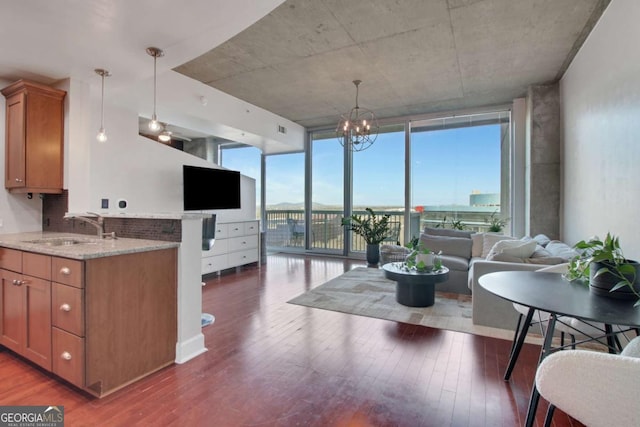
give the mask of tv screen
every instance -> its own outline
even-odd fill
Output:
[[[187,165],[183,165],[184,211],[199,210],[230,209],[239,209],[241,206],[240,175],[239,171],[199,167]]]

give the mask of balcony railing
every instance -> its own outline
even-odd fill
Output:
[[[265,227],[267,247],[274,249],[278,248],[287,249],[305,249],[305,233],[310,232],[310,245],[309,249],[338,252],[342,252],[344,245],[343,228],[340,223],[344,212],[335,210],[313,210],[311,216],[311,226],[306,228],[304,210],[267,210]],[[418,236],[420,230],[426,226],[451,228],[452,219],[461,225],[466,230],[477,232],[487,232],[490,224],[485,219],[492,213],[485,211],[455,213],[450,211],[431,211],[419,213],[411,212],[410,236]],[[385,243],[396,243],[405,244],[404,237],[405,231],[404,213],[396,210],[392,211],[376,210],[376,215],[390,214],[390,222],[395,233]],[[352,245],[352,251],[366,251],[366,242],[359,236],[351,233]],[[354,214],[367,215],[365,210],[356,210]]]

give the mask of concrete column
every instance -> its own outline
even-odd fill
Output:
[[[526,226],[527,234],[532,235],[543,233],[553,239],[558,239],[560,235],[560,198],[561,190],[560,171],[561,167],[560,158],[560,120],[559,85],[557,84],[532,86],[528,88],[527,103],[526,157],[527,183],[527,193]]]

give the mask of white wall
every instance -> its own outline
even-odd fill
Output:
[[[603,238],[607,231],[619,236],[625,256],[640,260],[640,181],[638,177],[640,162],[640,51],[637,46],[640,39],[640,2],[636,0],[614,0],[608,7],[561,80],[561,110],[563,126],[563,237],[569,244],[596,234]]]

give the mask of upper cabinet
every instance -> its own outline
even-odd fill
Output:
[[[24,80],[20,80],[1,90],[6,99],[5,186],[10,192],[21,193],[61,193],[63,186],[63,150],[64,108],[63,101],[67,92]]]

